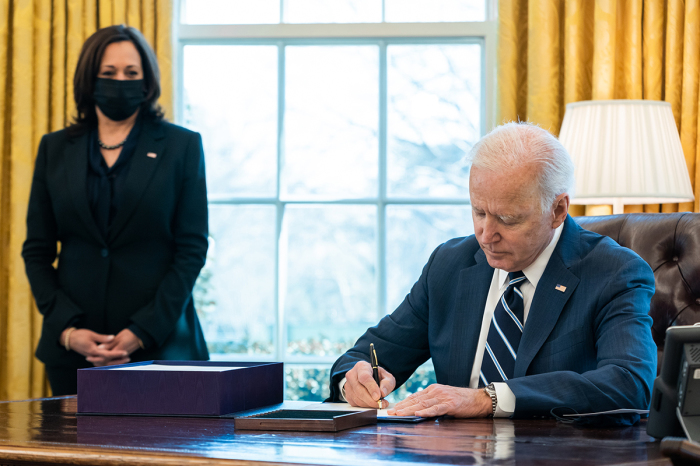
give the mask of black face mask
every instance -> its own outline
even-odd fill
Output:
[[[145,94],[143,80],[118,80],[102,78],[97,78],[95,82],[95,88],[93,96],[97,106],[105,116],[114,121],[121,121],[129,117],[134,114],[145,99]]]

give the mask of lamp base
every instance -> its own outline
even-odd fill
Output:
[[[613,211],[613,215],[623,214],[624,212],[624,204],[622,199],[620,198],[614,198],[613,201],[612,207]]]

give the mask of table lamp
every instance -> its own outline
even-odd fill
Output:
[[[613,214],[624,213],[624,205],[670,203],[693,201],[694,197],[680,140],[670,104],[666,102],[645,100],[602,100],[598,101],[584,101],[567,104],[559,139],[572,157],[575,167],[575,193],[571,204],[613,204]]]

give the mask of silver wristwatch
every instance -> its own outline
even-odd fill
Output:
[[[496,393],[495,387],[493,383],[491,383],[483,389],[490,397],[492,402],[492,413],[488,416],[490,417],[494,417],[492,416],[496,413],[497,403],[497,391]]]

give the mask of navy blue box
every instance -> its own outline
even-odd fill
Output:
[[[283,402],[283,364],[274,362],[169,361],[156,360],[114,366],[96,367],[78,370],[77,378],[78,388],[78,414],[161,415],[200,416],[218,416],[277,404]],[[152,364],[174,366],[187,366],[228,367],[232,369],[214,372],[181,370],[124,370],[119,368],[148,366]]]

